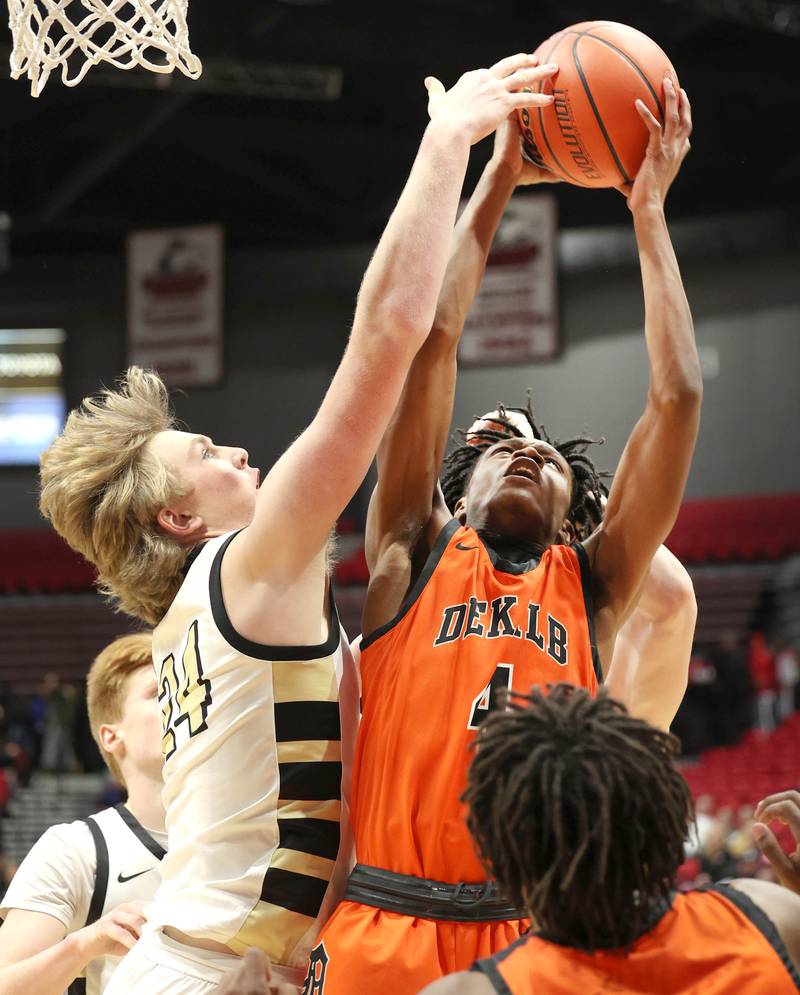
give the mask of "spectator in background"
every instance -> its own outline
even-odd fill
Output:
[[[719,881],[736,875],[737,868],[736,861],[728,848],[728,840],[733,828],[732,810],[726,806],[719,809],[713,824],[709,826],[703,843],[698,852],[703,881],[707,883]]]
[[[755,687],[756,699],[756,728],[766,736],[775,730],[775,709],[777,693],[777,683],[774,657],[762,630],[756,629],[751,633],[748,654],[748,667]]]
[[[51,772],[73,771],[77,769],[77,762],[74,746],[74,735],[76,724],[78,703],[76,690],[73,685],[62,683],[57,673],[47,673],[44,679],[43,686],[44,712],[43,716],[40,766],[43,770]]]
[[[715,670],[717,691],[714,712],[711,718],[714,730],[714,745],[732,745],[740,741],[743,735],[753,726],[754,686],[747,663],[747,657],[743,643],[734,630],[725,630],[717,646],[709,648],[708,657]]]
[[[709,835],[713,833],[717,821],[714,813],[713,798],[707,794],[701,794],[695,800],[695,819],[690,825],[685,848],[686,857],[696,857],[706,845]]]
[[[31,710],[31,700],[29,696],[14,693],[6,684],[0,691],[0,698],[3,715],[2,726],[2,734],[5,745],[4,753],[15,758],[14,763],[21,785],[25,785],[38,753],[38,742]]]
[[[800,679],[800,659],[795,648],[784,639],[780,639],[776,645],[775,662],[776,676],[779,689],[777,710],[779,723],[784,721],[796,710],[796,695],[798,683]]]
[[[670,727],[681,743],[681,750],[684,756],[695,756],[713,745],[713,741],[711,725],[715,704],[713,697],[713,686],[716,676],[714,667],[706,656],[695,649],[692,653],[689,664],[687,689],[677,714]]]

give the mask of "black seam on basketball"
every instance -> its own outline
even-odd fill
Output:
[[[663,126],[665,117],[664,110],[655,89],[646,75],[639,65],[624,51],[603,37],[595,35],[588,31],[582,33],[606,45],[630,63],[630,64],[639,75],[647,87],[656,104],[659,114],[661,123]]]
[[[608,148],[613,157],[624,184],[628,184],[632,182],[624,169],[602,119],[590,89],[589,85],[582,68],[578,54],[577,47],[580,37],[574,42],[572,53],[575,66],[581,80],[585,93]],[[587,32],[586,36],[598,39]]]
[[[542,109],[540,106],[537,110],[540,131],[549,152],[553,160],[564,175],[570,178],[571,181],[577,185],[586,186],[582,181],[567,170],[561,163],[554,151],[549,141],[542,117]],[[550,62],[554,51],[558,46],[562,39],[576,32],[568,31],[563,31],[558,34],[552,47],[549,51],[544,61],[546,63]],[[540,89],[539,92],[542,92],[543,81],[539,82]]]

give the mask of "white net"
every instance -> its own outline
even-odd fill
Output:
[[[27,74],[33,97],[40,94],[51,72],[60,68],[64,85],[73,86],[80,82],[90,67],[100,62],[107,62],[122,70],[140,66],[157,73],[170,73],[176,68],[192,79],[198,78],[202,70],[201,62],[190,50],[186,14],[189,0],[8,0],[10,28],[12,32],[11,76],[15,79]]]

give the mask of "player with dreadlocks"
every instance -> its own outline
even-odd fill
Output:
[[[668,992],[672,995],[787,995],[800,987],[800,896],[767,881],[741,879],[676,894],[676,879],[693,810],[688,786],[673,762],[679,747],[676,738],[635,717],[603,690],[596,698],[571,685],[557,684],[547,695],[541,690],[511,695],[508,710],[491,714],[479,732],[464,799],[469,804],[468,826],[488,871],[510,899],[525,906],[538,928],[495,956],[425,988],[422,995],[563,995],[568,992]]]
[[[371,572],[363,613],[361,651],[362,715],[353,774],[352,813],[357,860],[345,895],[313,950],[305,992],[324,995],[386,990],[395,995],[415,995],[427,983],[506,947],[528,927],[526,910],[495,891],[471,846],[460,796],[466,782],[469,744],[501,691],[563,680],[596,692],[619,630],[634,605],[656,551],[672,528],[681,500],[698,430],[702,387],[691,317],[664,216],[664,198],[687,152],[691,120],[687,97],[668,87],[664,129],[642,104],[638,110],[650,134],[647,158],[627,196],[638,244],[644,291],[650,384],[645,410],[627,442],[599,529],[579,543],[570,513],[581,493],[581,508],[600,479],[589,471],[582,442],[573,446],[572,461],[545,440],[505,435],[480,451],[454,515],[447,507],[437,484],[452,414],[458,338],[483,274],[493,235],[516,184],[545,177],[525,170],[513,121],[497,130],[494,153],[457,225],[432,331],[415,358],[397,409],[378,451],[378,480],[367,523],[366,550]]]
[[[655,554],[633,610],[618,632],[604,682],[610,693],[625,704],[633,714],[668,731],[682,700],[686,687],[697,613],[692,581],[683,564],[663,545]],[[467,431],[458,433],[463,441],[444,459],[440,481],[444,499],[450,511],[456,513],[458,502],[465,494],[471,473],[483,449],[509,436],[543,440],[556,448],[569,463],[574,480],[572,502],[568,515],[576,538],[583,543],[600,524],[608,496],[607,481],[612,474],[597,469],[590,455],[590,447],[605,441],[585,435],[562,441],[551,438],[544,425],[535,418],[530,390],[524,407],[499,406],[476,419]]]
[[[544,426],[535,420],[529,393],[527,406],[514,408],[502,405],[478,419],[464,435],[464,442],[444,458],[440,480],[443,496],[449,510],[455,515],[458,502],[465,495],[471,474],[482,452],[491,445],[510,437],[542,440],[562,455],[570,468],[572,479],[571,501],[567,516],[572,524],[575,537],[582,541],[588,538],[601,522],[608,491],[603,479],[611,475],[597,470],[587,451],[589,447],[603,441],[586,436],[580,436],[564,441],[558,441],[550,437]]]

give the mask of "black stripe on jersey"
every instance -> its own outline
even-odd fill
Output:
[[[241,653],[252,658],[273,661],[315,660],[330,656],[338,649],[341,639],[340,624],[332,587],[329,586],[329,632],[326,642],[315,646],[272,646],[252,641],[239,634],[230,621],[222,594],[221,583],[221,566],[223,557],[230,543],[239,534],[238,530],[228,537],[220,547],[214,558],[209,576],[209,591],[211,608],[214,621],[220,633],[230,645]]]
[[[281,800],[294,801],[321,801],[341,798],[342,765],[340,761],[283,762],[278,765],[280,781],[279,796]]]
[[[421,594],[434,572],[452,537],[461,526],[457,519],[452,519],[443,527],[434,544],[419,576],[413,586],[404,599],[398,613],[395,617],[366,636],[362,636],[360,647],[362,651],[399,623]]]
[[[591,569],[587,553],[581,543],[575,543],[571,548],[576,552],[580,567],[582,591],[589,632],[593,666],[598,682],[603,683],[603,672],[598,650],[595,629],[594,606],[591,584]]]
[[[67,995],[86,995],[87,990],[86,987],[86,978],[75,978],[67,989]]]
[[[339,741],[341,737],[340,712],[338,701],[295,701],[291,702],[279,702],[274,705],[275,729],[276,743],[311,740],[328,740]]]
[[[761,933],[777,953],[796,988],[800,992],[800,975],[790,956],[783,940],[774,923],[764,910],[747,894],[722,882],[718,882],[713,884],[700,887],[696,890],[717,893],[735,905],[752,923]]]
[[[109,871],[109,856],[107,844],[104,836],[94,819],[88,817],[85,821],[92,835],[96,850],[96,861],[95,884],[85,925],[90,925],[94,923],[100,918],[106,899]]]
[[[120,817],[125,824],[149,852],[159,860],[162,860],[166,853],[163,847],[149,834],[125,805],[123,802],[114,807]]]
[[[513,995],[505,980],[498,970],[497,964],[509,957],[520,946],[525,943],[531,933],[524,934],[495,956],[474,962],[470,969],[471,971],[484,974],[490,981],[499,995]]]
[[[482,531],[477,533],[479,539],[485,549],[495,571],[512,575],[521,575],[531,572],[537,568],[540,562],[540,556],[531,555],[526,559],[512,559],[526,553],[534,554],[534,548],[530,544]]]
[[[265,875],[261,893],[262,900],[271,904],[315,919],[318,915],[329,882],[318,878],[278,868],[269,868]]]
[[[187,556],[180,574],[185,578],[187,575],[191,567],[206,545],[206,540],[191,548]]]
[[[500,995],[513,995],[511,990],[500,973],[495,963],[491,960],[477,961],[470,969],[472,972],[481,973],[489,980],[496,992]]]
[[[292,850],[332,860],[336,860],[340,842],[340,824],[336,821],[308,818],[293,818],[281,819],[279,814],[278,819],[280,848]]]

